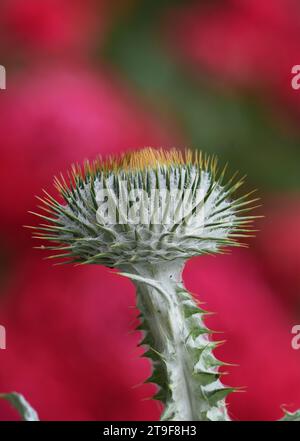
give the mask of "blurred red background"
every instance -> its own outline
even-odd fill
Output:
[[[15,390],[25,395],[43,420],[148,420],[160,418],[160,405],[150,399],[155,387],[143,383],[151,369],[137,345],[140,335],[133,330],[137,324],[133,284],[104,268],[95,266],[76,268],[70,266],[54,267],[35,249],[29,233],[21,225],[35,222],[27,211],[35,209],[42,187],[52,191],[52,178],[76,161],[145,146],[189,146],[218,154],[221,162],[229,161],[232,168],[248,174],[248,188],[258,187],[264,207],[260,210],[266,217],[256,224],[259,230],[249,249],[235,250],[228,256],[200,257],[189,262],[184,274],[186,285],[217,314],[206,321],[212,328],[223,332],[227,343],[218,349],[218,357],[240,366],[227,368],[226,384],[245,387],[246,392],[233,394],[228,399],[230,415],[236,420],[277,419],[282,416],[281,405],[293,410],[300,407],[300,352],[291,348],[292,326],[300,323],[300,180],[299,175],[300,145],[299,114],[300,92],[291,88],[292,66],[299,64],[300,8],[296,0],[261,2],[257,0],[173,1],[72,1],[4,0],[0,7],[0,64],[6,66],[7,90],[0,90],[1,199],[0,236],[0,324],[7,328],[7,349],[0,351],[0,390],[4,392]],[[4,403],[0,403],[0,419],[17,419],[15,413]]]

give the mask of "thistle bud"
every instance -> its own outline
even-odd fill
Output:
[[[58,257],[67,262],[99,264],[118,268],[135,283],[137,291],[137,305],[141,312],[139,329],[144,333],[142,344],[148,348],[144,355],[152,361],[153,372],[149,380],[158,386],[158,391],[154,398],[164,403],[163,420],[228,420],[225,398],[233,389],[224,386],[220,380],[219,366],[223,364],[214,357],[213,350],[219,343],[210,341],[211,332],[205,325],[203,319],[207,312],[200,308],[194,298],[184,287],[181,275],[185,261],[192,256],[222,252],[226,246],[241,246],[237,239],[250,235],[252,218],[248,213],[256,199],[250,199],[248,194],[234,199],[234,193],[243,183],[244,179],[237,179],[236,174],[230,180],[225,180],[226,168],[219,171],[216,158],[188,150],[181,152],[174,149],[167,151],[148,148],[104,161],[100,158],[92,163],[86,162],[83,167],[73,166],[67,180],[62,176],[54,181],[63,200],[57,200],[47,193],[42,201],[45,214],[37,214],[44,221],[38,227],[34,237],[51,241],[51,245],[43,248],[59,251],[50,258]]]
[[[220,252],[226,246],[239,246],[238,237],[246,235],[250,232],[245,226],[251,222],[253,217],[245,214],[254,200],[248,200],[248,195],[233,200],[232,195],[243,183],[243,179],[235,180],[235,176],[225,183],[225,169],[218,173],[216,159],[188,150],[183,153],[176,150],[167,151],[148,149],[126,154],[118,158],[110,158],[103,162],[100,158],[91,164],[86,162],[83,168],[74,165],[67,182],[64,177],[55,180],[55,184],[65,202],[60,203],[47,194],[43,200],[44,207],[52,216],[38,215],[49,223],[40,225],[38,237],[63,245],[56,248],[65,252],[59,256],[75,262],[103,264],[112,267],[118,267],[125,264],[149,262],[154,263],[179,259],[187,259],[193,256]]]

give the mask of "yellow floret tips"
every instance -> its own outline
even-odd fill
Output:
[[[244,182],[244,178],[238,179],[236,175],[226,181],[226,167],[219,170],[216,158],[204,154],[198,151],[169,149],[169,150],[147,148],[106,159],[97,158],[94,162],[85,162],[83,166],[74,165],[66,177],[55,178],[55,186],[65,201],[61,203],[47,193],[43,199],[43,210],[47,215],[36,213],[44,222],[35,228],[37,232],[34,237],[47,240],[53,243],[47,249],[64,252],[50,257],[60,257],[72,262],[97,263],[112,267],[134,262],[150,261],[154,263],[167,260],[184,259],[197,255],[222,252],[225,246],[240,246],[239,237],[245,237],[251,233],[251,224],[255,216],[247,215],[257,200],[250,197],[253,192],[234,198],[234,194]]]
[[[149,147],[135,151],[131,151],[118,155],[109,155],[106,159],[99,156],[92,162],[86,160],[82,166],[79,164],[73,165],[71,171],[68,175],[72,177],[75,182],[78,178],[83,180],[85,176],[94,177],[102,173],[134,172],[143,171],[150,169],[154,170],[159,168],[166,167],[190,166],[192,165],[197,166],[201,169],[209,170],[212,174],[216,173],[217,167],[217,160],[216,156],[212,156],[205,154],[199,150],[194,151],[189,149],[179,150],[174,148],[167,150],[161,148],[157,149]],[[65,180],[62,176],[57,181],[59,191],[62,186],[68,186]]]

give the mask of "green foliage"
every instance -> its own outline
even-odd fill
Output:
[[[5,400],[7,401],[16,409],[23,421],[39,421],[39,419],[38,415],[35,411],[21,394],[14,392],[10,392],[12,393],[4,393],[0,394],[0,398]]]
[[[297,411],[293,413],[289,412],[285,410],[284,411],[285,415],[284,416],[280,421],[300,421],[300,410]]]
[[[164,32],[164,22],[167,26],[168,1],[163,2],[163,7],[158,7],[158,3],[146,1],[138,3],[136,10],[116,23],[108,40],[105,53],[107,59],[132,85],[161,116],[174,121],[184,135],[185,142],[189,145],[216,153],[223,160],[230,161],[231,165],[246,172],[250,180],[261,188],[269,189],[300,189],[298,165],[300,161],[300,138],[298,132],[289,129],[288,124],[278,122],[267,101],[262,99],[261,94],[244,90],[236,89],[229,85],[223,89],[204,71],[188,69],[180,60],[180,55],[176,56],[176,51]]]

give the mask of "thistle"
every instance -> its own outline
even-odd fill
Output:
[[[112,268],[116,267],[135,284],[141,323],[138,329],[144,332],[141,344],[147,348],[145,354],[152,362],[152,375],[147,381],[157,384],[158,390],[154,398],[161,401],[164,406],[161,420],[228,420],[225,398],[233,389],[222,384],[219,369],[224,363],[215,358],[213,351],[219,343],[210,339],[212,332],[205,326],[204,319],[206,313],[183,285],[182,274],[184,264],[190,257],[223,252],[226,247],[242,246],[239,239],[250,235],[253,216],[247,214],[257,199],[250,199],[250,193],[234,199],[234,194],[244,182],[244,178],[237,179],[237,175],[226,181],[226,167],[219,171],[216,158],[197,152],[172,150],[168,151],[147,149],[104,160],[98,159],[94,163],[85,162],[84,167],[74,165],[66,180],[63,176],[55,179],[55,185],[62,198],[57,200],[47,193],[41,201],[45,214],[36,213],[44,222],[36,227],[35,238],[50,241],[50,246],[38,247],[59,252],[49,257],[80,264],[101,264]]]

